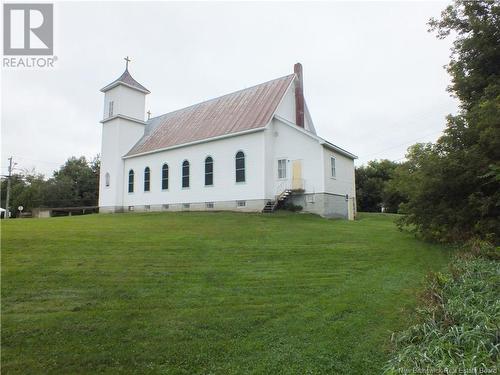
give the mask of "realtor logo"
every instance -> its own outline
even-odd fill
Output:
[[[4,29],[4,38],[3,42],[4,48],[4,55],[53,55],[53,4],[24,4],[10,3],[4,5],[3,19]]]

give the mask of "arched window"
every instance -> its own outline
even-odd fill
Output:
[[[182,188],[189,188],[190,184],[190,166],[189,161],[185,160],[182,164]]]
[[[236,154],[235,159],[236,182],[245,182],[245,155],[242,151],[238,151]]]
[[[205,186],[212,186],[213,184],[213,161],[212,157],[208,156],[205,160]]]
[[[129,171],[128,180],[128,191],[129,193],[133,193],[134,191],[134,171],[132,169]]]
[[[144,171],[144,191],[146,192],[150,191],[150,168],[148,167],[146,167]]]
[[[164,163],[162,167],[162,190],[166,190],[168,189],[169,169],[168,164]]]
[[[110,174],[107,172],[105,175],[105,186],[108,187],[110,186]]]

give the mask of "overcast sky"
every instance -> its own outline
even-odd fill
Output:
[[[445,91],[450,79],[443,67],[449,60],[451,41],[438,40],[426,30],[428,18],[438,16],[447,2],[331,2],[255,3],[82,2],[55,3],[55,34],[54,53],[58,58],[55,70],[2,70],[2,174],[6,173],[7,157],[12,155],[20,168],[32,168],[49,175],[71,155],[92,157],[100,152],[103,94],[98,90],[120,76],[124,69],[124,56],[131,56],[130,71],[134,78],[151,91],[147,98],[147,107],[154,116],[291,73],[295,62],[303,63],[305,95],[318,135],[358,155],[357,165],[376,158],[402,159],[407,147],[415,142],[434,141],[445,126],[445,115],[456,112],[457,102]]]

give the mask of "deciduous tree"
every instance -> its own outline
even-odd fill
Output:
[[[448,116],[445,132],[435,144],[424,147],[417,146],[411,149],[408,156],[408,164],[414,169],[412,182],[413,186],[408,186],[409,202],[404,206],[407,213],[402,223],[413,227],[427,237],[447,241],[464,240],[473,236],[485,236],[497,241],[500,237],[500,182],[497,174],[500,169],[500,3],[496,1],[465,1],[459,0],[446,8],[439,19],[431,19],[430,26],[440,39],[455,34],[450,64],[446,67],[453,80],[448,90],[460,100],[460,112],[455,116]]]

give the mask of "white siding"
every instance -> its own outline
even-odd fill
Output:
[[[121,200],[121,192],[119,195],[117,189],[121,182],[121,176],[117,172],[122,171],[122,163],[119,152],[119,144],[117,141],[119,138],[119,129],[118,124],[119,120],[113,120],[103,125],[102,133],[101,162],[99,186],[99,206],[113,206],[117,205],[118,200]],[[105,186],[105,174],[110,173],[110,186]]]
[[[277,115],[295,124],[296,123],[295,100],[295,82],[292,82],[276,111],[276,115]],[[316,134],[309,111],[305,107],[305,129],[315,134]]]
[[[121,118],[115,118],[102,124],[102,137],[101,160],[99,191],[99,207],[119,207],[123,206],[123,193],[126,189],[126,185],[123,185],[124,171],[124,164],[122,158],[141,137],[144,133],[145,125],[136,122]],[[106,92],[104,96],[104,114],[103,119],[109,118],[109,103],[113,101],[113,116],[120,114],[141,120],[144,120],[145,100],[145,94],[121,85],[119,85]],[[106,173],[109,173],[110,179],[110,185],[106,187],[105,180]]]
[[[288,125],[275,118],[266,130],[266,192],[268,200],[272,198],[277,194],[282,182],[278,177],[278,159],[286,158],[288,160],[287,177],[290,181],[292,177],[292,164],[294,160],[301,160],[302,168],[302,179],[304,180],[306,192],[310,193],[317,192],[322,192],[324,188],[322,153],[322,147],[317,140],[302,133],[300,129],[295,129],[293,125]]]
[[[295,86],[293,81],[288,89],[276,111],[276,115],[277,115],[295,124],[296,123],[295,102]]]
[[[125,159],[125,171],[122,182],[126,187],[128,183],[128,170],[133,169],[135,173],[135,182],[134,193],[128,193],[128,189],[124,189],[124,206],[209,202],[264,199],[264,171],[262,167],[265,163],[264,152],[264,138],[263,131],[174,149],[146,155]],[[240,150],[245,152],[246,181],[242,183],[235,183],[235,155]],[[213,186],[204,187],[204,162],[207,156],[213,157],[214,167]],[[183,189],[181,183],[182,163],[185,159],[190,162],[190,187]],[[161,190],[161,168],[164,163],[169,164],[169,188],[166,192]],[[151,192],[144,192],[143,188],[144,176],[144,169],[148,165],[151,169]]]
[[[100,177],[99,206],[123,206],[123,195],[124,185],[122,185],[123,175],[123,162],[122,158],[140,138],[144,132],[144,125],[124,119],[117,118],[103,124]],[[110,173],[110,186],[105,186],[105,174]]]
[[[145,116],[145,94],[136,90],[127,87],[122,85],[118,85],[105,93],[104,114],[103,119],[109,118],[109,102],[113,100],[113,115],[119,114],[134,118],[143,121]]]
[[[323,159],[325,182],[325,192],[342,195],[348,194],[351,197],[355,197],[354,165],[354,160],[346,157],[323,146]],[[331,177],[331,165],[330,158],[335,156],[336,162],[336,177]]]

